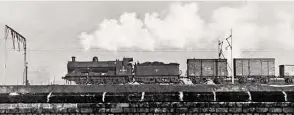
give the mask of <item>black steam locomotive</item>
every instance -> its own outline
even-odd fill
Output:
[[[147,84],[162,83],[179,83],[180,72],[179,69],[179,64],[175,63],[165,64],[161,62],[153,62],[137,63],[133,66],[132,62],[134,58],[123,58],[122,62],[121,60],[111,61],[99,61],[97,57],[93,57],[93,61],[83,62],[76,61],[74,56],[71,61],[67,63],[68,72],[66,76],[62,78],[69,81],[73,81],[77,84],[125,84],[135,82]]]
[[[180,71],[178,63],[171,63],[167,64],[160,62],[150,62],[138,63],[132,64],[134,58],[124,58],[120,61],[121,60],[109,61],[99,61],[97,57],[93,57],[93,61],[76,61],[75,57],[72,57],[72,60],[68,62],[67,66],[68,72],[63,79],[74,82],[77,84],[89,84],[93,85],[106,84],[126,84],[131,83],[156,84],[166,83],[171,84],[176,84],[181,83],[181,76],[182,72]],[[234,72],[233,74],[238,83],[242,84],[250,81],[257,82],[263,84],[269,83],[271,78],[284,78],[286,83],[293,83],[294,79],[294,65],[280,65],[280,76],[275,76],[275,58],[235,58],[233,61],[233,68]],[[208,79],[213,81],[216,84],[222,84],[226,80],[232,78],[228,74],[228,66],[227,59],[187,59],[187,74],[186,78],[190,80],[194,84],[201,84],[207,81]]]
[[[93,57],[93,61],[87,61],[80,62],[75,60],[75,57],[72,57],[72,61],[69,61],[67,65],[68,71],[68,72],[64,78],[65,79],[69,81],[73,81],[77,84],[124,84],[130,82],[132,78],[132,65],[130,62],[134,61],[133,60],[132,58],[125,58],[121,61],[117,60],[113,61],[100,61],[99,62],[98,57]]]

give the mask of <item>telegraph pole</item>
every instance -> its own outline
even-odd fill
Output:
[[[231,53],[231,57],[230,55],[231,59],[231,64],[227,63],[227,66],[230,68],[231,72],[232,84],[234,84],[234,77],[233,62],[233,53],[232,42],[233,44],[232,35],[232,30],[231,28],[229,37],[225,38],[225,41],[226,39],[228,46],[224,49],[229,50],[227,49],[229,46]],[[225,60],[225,55],[224,57],[222,49],[223,42],[222,40],[218,40],[218,57],[220,60],[222,55]],[[228,38],[229,40],[231,37],[231,41],[229,42]],[[229,63],[229,60],[228,61]]]
[[[19,41],[20,42],[24,43],[23,44],[24,52],[24,67],[23,80],[23,84],[25,85],[29,85],[28,82],[27,77],[28,73],[27,70],[28,72],[27,59],[27,51],[26,51],[27,49],[26,38],[24,37],[20,34],[10,27],[6,25],[5,26],[5,41],[6,42],[8,35],[9,31],[10,32],[12,37],[13,43],[13,47],[15,50],[15,39],[17,40],[19,51],[20,51]],[[6,58],[5,59],[5,68],[4,68],[6,72]],[[6,43],[5,43],[5,47],[6,47]],[[6,54],[6,50],[5,48],[5,52]],[[6,74],[6,73],[5,71],[4,73]],[[4,75],[4,76],[5,77],[6,75]]]
[[[220,45],[221,41],[219,40],[218,40],[218,58],[221,59],[220,55],[221,51],[219,50],[221,50]]]
[[[6,47],[8,33],[6,29],[5,30],[5,34],[4,41],[5,39],[4,46],[5,48],[3,49],[5,50],[4,53],[4,73],[3,71],[4,75],[3,78],[4,76],[4,80],[6,79],[6,75],[7,61],[7,45]],[[4,83],[6,82],[2,82]]]
[[[232,84],[234,84],[234,75],[233,60],[233,49],[232,44],[233,46],[232,42],[233,44],[232,33],[232,28],[230,31],[230,36],[225,39],[227,41],[228,45],[226,48],[227,51],[229,49],[227,49],[229,46],[231,53],[231,57],[230,55],[231,59],[231,61],[230,59],[231,63],[230,65],[228,64],[230,68],[231,72]],[[230,39],[231,39],[231,41],[227,40]]]
[[[24,46],[24,66],[25,68],[24,73],[25,71],[24,78],[24,84],[27,85],[28,85],[28,77],[27,79],[28,73],[28,69],[27,56],[27,51],[26,53],[27,49],[26,39],[24,39],[24,44],[23,42]]]
[[[231,28],[231,36],[230,34],[231,38],[231,64],[232,70],[231,69],[232,75],[232,84],[234,84],[234,73],[233,60],[233,47],[232,49],[233,44],[232,43],[233,43],[232,30]]]

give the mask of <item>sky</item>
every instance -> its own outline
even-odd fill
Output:
[[[133,57],[136,62],[151,61],[176,62],[181,64],[180,69],[185,72],[187,58],[218,58],[217,43],[219,39],[223,40],[229,35],[231,27],[233,31],[233,51],[234,57],[271,57],[276,58],[276,74],[278,73],[277,69],[279,64],[294,64],[293,57],[294,59],[294,36],[293,31],[294,2],[247,2],[243,1],[225,2],[212,2],[214,1],[203,2],[199,1],[195,2],[158,2],[154,1],[142,2],[122,2],[104,2],[100,1],[82,2],[52,2],[8,2],[1,1],[0,4],[0,28],[4,28],[0,33],[0,84],[8,85],[11,84],[22,84],[23,60],[22,52],[18,52],[12,49],[12,44],[10,36],[6,42],[7,53],[6,58],[7,67],[5,77],[4,75],[5,51],[4,26],[8,25],[26,37],[28,50],[28,78],[31,84],[47,84],[53,81],[58,84],[65,84],[64,80],[60,78],[66,74],[66,65],[72,56],[77,56],[76,60],[91,60],[93,56],[97,56],[101,60],[108,60],[121,59],[124,57]]]

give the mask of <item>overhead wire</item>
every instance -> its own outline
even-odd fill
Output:
[[[217,49],[205,50],[200,49],[198,50],[155,50],[151,51],[147,50],[121,50],[115,51],[100,49],[89,49],[91,50],[87,50],[87,51],[88,51],[105,52],[218,52],[218,50]],[[27,51],[86,51],[86,50],[84,49],[80,48],[67,49],[59,48],[57,49],[27,49]],[[294,49],[285,49],[283,50],[240,50],[240,52],[277,52],[290,51],[294,51]],[[8,49],[8,51],[13,51],[12,49]],[[23,51],[22,49],[21,51]]]

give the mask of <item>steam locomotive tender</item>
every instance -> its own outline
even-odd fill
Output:
[[[144,63],[139,63],[135,64],[134,69],[135,76],[134,77],[136,82],[147,84],[167,83],[172,84],[170,83],[176,84],[180,82],[180,75],[179,64],[177,63],[171,63],[167,64],[160,62],[146,62]]]
[[[83,61],[79,62],[75,60],[75,57],[72,57],[72,61],[69,61],[67,65],[68,72],[63,79],[65,79],[69,81],[73,81],[77,84],[124,84],[130,82],[132,79],[132,65],[130,62],[134,61],[133,60],[133,58],[125,58],[124,57],[122,61],[117,60],[113,61],[100,61],[99,62],[98,57],[93,57],[93,61]]]

